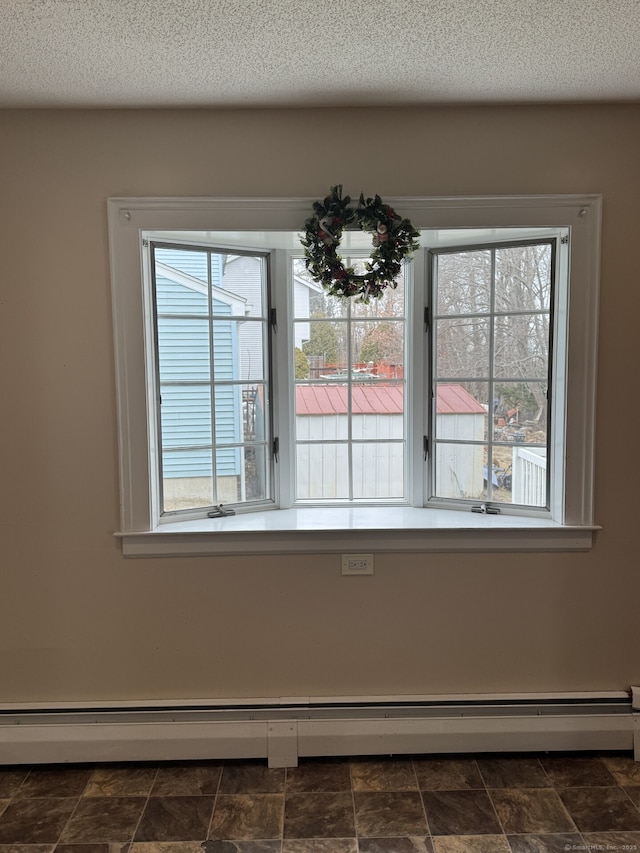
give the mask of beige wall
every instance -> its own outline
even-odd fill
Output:
[[[640,482],[640,331],[640,213],[640,106],[280,111],[0,112],[0,341],[1,345],[0,702],[101,699],[619,689],[640,683],[640,559],[637,554]],[[105,199],[120,195],[321,196],[338,181],[352,194],[419,195],[601,192],[604,202],[597,462],[597,521],[604,526],[592,551],[584,554],[379,555],[373,578],[342,578],[337,556],[124,560],[112,535],[118,524],[117,447]]]

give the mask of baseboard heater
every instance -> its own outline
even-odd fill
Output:
[[[299,758],[357,755],[488,753],[558,751],[633,751],[635,760],[640,760],[640,687],[627,692],[559,695],[418,697],[377,697],[369,699],[316,699],[240,700],[223,704],[192,702],[141,704],[131,703],[74,706],[6,705],[0,708],[0,765],[49,763],[267,758],[270,767],[296,766]]]

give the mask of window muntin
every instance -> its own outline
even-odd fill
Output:
[[[405,314],[405,277],[402,273],[395,288],[389,288],[381,298],[366,303],[329,296],[312,284],[299,258],[292,265],[294,304],[294,335],[293,374],[295,378],[295,501],[393,502],[407,499],[407,416],[405,374],[408,325]],[[363,269],[366,258],[348,257],[345,262],[357,271]],[[306,282],[307,290],[298,285]]]
[[[268,447],[270,438],[267,314],[267,268],[265,255],[231,254],[197,246],[173,245],[153,240],[149,243],[155,341],[155,362],[156,392],[159,501],[161,515],[193,510],[205,510],[220,504],[245,504],[265,502],[272,492]]]
[[[435,498],[478,501],[550,510],[551,464],[548,436],[551,414],[550,383],[553,320],[552,316],[556,239],[431,252],[432,303],[434,307],[432,358],[432,406],[433,460],[431,467],[431,489]]]

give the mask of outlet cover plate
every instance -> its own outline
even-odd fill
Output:
[[[373,554],[342,554],[341,559],[342,575],[373,575],[374,571],[374,561]]]

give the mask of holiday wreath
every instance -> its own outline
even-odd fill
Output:
[[[369,302],[370,298],[380,298],[387,287],[396,288],[402,261],[418,248],[417,238],[419,234],[408,219],[403,219],[388,205],[384,204],[379,196],[365,199],[361,193],[357,208],[350,206],[351,200],[349,196],[342,197],[342,185],[331,187],[330,194],[321,201],[313,202],[314,215],[305,221],[305,233],[301,241],[305,249],[306,266],[313,280],[321,284],[330,295],[343,298],[356,296],[360,301]],[[357,275],[352,267],[345,266],[338,252],[343,230],[353,223],[357,223],[361,230],[373,234],[373,251],[365,265],[366,273]]]

